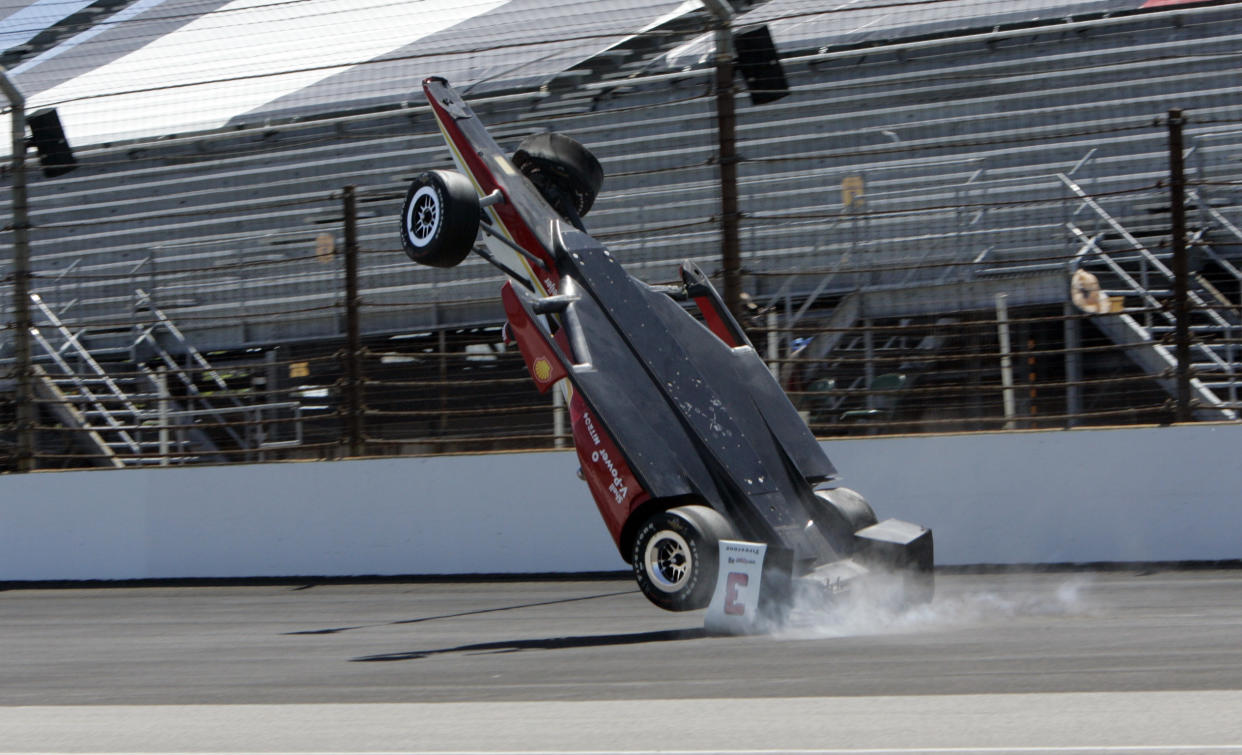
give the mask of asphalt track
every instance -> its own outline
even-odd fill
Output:
[[[1242,571],[1127,571],[940,575],[933,605],[901,614],[866,600],[828,613],[801,606],[788,627],[764,636],[714,637],[702,632],[702,614],[670,614],[651,608],[627,580],[484,583],[412,583],[11,590],[0,592],[0,753],[139,752],[200,753],[592,752],[1025,753],[1242,752]]]

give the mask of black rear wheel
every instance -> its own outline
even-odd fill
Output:
[[[554,209],[564,215],[566,211],[558,205],[563,201],[568,202],[579,217],[585,217],[591,208],[603,183],[604,173],[601,165],[589,150],[572,138],[560,133],[545,133],[528,137],[520,143],[513,157],[513,163],[535,186]]]
[[[465,176],[454,171],[436,170],[420,174],[409,187],[401,215],[401,234],[404,251],[413,261],[428,266],[448,268],[458,264],[470,253],[478,234],[480,213],[478,196],[471,181]]]
[[[694,505],[674,508],[654,514],[643,524],[634,541],[631,558],[637,584],[646,597],[654,604],[668,611],[688,611],[706,607],[712,598],[718,569],[719,541],[733,536],[732,528],[724,517],[706,506]]]

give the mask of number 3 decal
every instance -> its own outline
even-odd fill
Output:
[[[738,587],[747,587],[749,580],[748,574],[736,572],[732,572],[727,575],[726,592],[724,609],[724,613],[728,615],[740,616],[745,614],[745,604],[737,602],[738,598]]]

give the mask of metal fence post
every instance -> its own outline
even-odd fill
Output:
[[[1016,413],[1012,359],[1007,299],[1007,293],[997,293],[994,298],[995,304],[1001,365],[1002,393],[1002,403],[1006,430],[1013,429],[1013,424]]]
[[[721,212],[723,299],[728,309],[740,320],[742,287],[741,282],[739,224],[739,202],[737,177],[736,116],[733,86],[734,72],[730,32],[726,27],[717,31],[716,78],[716,98],[718,129]]]
[[[11,109],[11,156],[12,194],[11,203],[14,259],[13,273],[14,340],[16,381],[15,404],[16,436],[15,468],[19,472],[29,472],[35,468],[34,447],[34,430],[36,422],[36,409],[33,395],[30,330],[32,326],[29,284],[31,275],[30,260],[28,202],[26,171],[26,121],[24,96],[8,77],[5,69],[0,66],[0,87],[9,101]]]
[[[1188,267],[1185,225],[1185,195],[1182,127],[1184,122],[1181,109],[1171,109],[1168,114],[1170,183],[1171,237],[1173,257],[1175,326],[1176,379],[1177,387],[1175,419],[1179,422],[1191,421],[1193,417],[1190,405],[1190,381],[1191,377],[1188,293]]]
[[[360,334],[358,285],[358,271],[357,214],[355,186],[345,186],[343,193],[344,227],[345,301],[347,332],[345,363],[346,376],[345,381],[347,408],[346,420],[349,455],[355,457],[363,454],[363,390],[361,370],[362,349]]]
[[[1066,417],[1065,425],[1067,429],[1077,426],[1081,421],[1079,417],[1082,412],[1082,398],[1081,385],[1083,377],[1081,346],[1081,323],[1080,314],[1072,302],[1066,301],[1063,305],[1063,328],[1065,348],[1064,354]]]
[[[727,308],[740,320],[741,312],[741,279],[737,169],[738,158],[736,148],[736,116],[733,83],[735,78],[734,65],[734,49],[731,26],[734,15],[733,7],[724,0],[707,0],[704,5],[712,15],[715,29],[715,98],[721,202],[721,228],[723,289],[722,297]]]

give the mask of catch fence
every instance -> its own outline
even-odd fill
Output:
[[[817,435],[834,436],[1237,420],[1242,311],[1242,93],[1227,84],[1241,58],[1242,10],[1231,4],[1022,20],[980,31],[989,6],[937,35],[806,46],[781,32],[783,22],[835,19],[836,15],[758,3],[747,17],[773,27],[785,80],[779,92],[737,75],[722,95],[714,56],[686,62],[695,45],[710,45],[716,21],[703,10],[638,31],[533,85],[465,91],[471,106],[505,148],[546,129],[568,133],[595,151],[606,171],[604,189],[584,223],[635,275],[650,283],[671,283],[683,258],[699,264],[728,295],[753,343]],[[28,295],[18,295],[19,266],[6,260],[3,444],[7,469],[200,463],[570,447],[569,421],[558,393],[537,394],[513,345],[504,342],[499,273],[477,256],[450,270],[417,267],[401,251],[396,221],[408,181],[423,170],[451,167],[450,155],[415,87],[402,102],[147,138],[75,145],[75,171],[30,182]],[[29,321],[29,360],[17,344]]]

